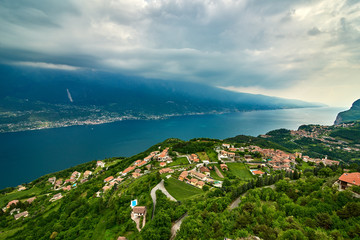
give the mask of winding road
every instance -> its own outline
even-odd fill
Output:
[[[180,228],[183,221],[188,215],[188,213],[185,214],[179,219],[175,222],[171,229],[171,236],[170,240],[171,240],[175,239],[177,232]]]
[[[162,179],[160,183],[155,186],[151,191],[151,197],[153,201],[153,206],[152,219],[154,216],[156,204],[156,191],[159,190],[163,192],[171,201],[177,201],[174,197],[170,195],[168,191],[166,189],[164,185],[164,180]]]
[[[236,199],[229,205],[229,209],[231,210],[237,207],[238,207],[241,202],[241,198],[249,192],[247,191],[241,195]],[[272,185],[260,187],[259,189],[264,188],[268,188],[275,189],[275,184],[272,184]]]

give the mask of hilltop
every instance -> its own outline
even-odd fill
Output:
[[[347,139],[341,134],[336,135],[340,130],[355,131],[359,129],[359,124],[342,126],[325,126],[311,125],[301,126],[296,132],[283,129],[273,131],[258,137],[250,137],[241,135],[223,140],[201,138],[184,141],[177,139],[168,139],[134,156],[126,158],[118,157],[85,163],[59,172],[46,175],[32,182],[16,187],[1,190],[0,205],[3,209],[0,213],[0,239],[117,239],[121,236],[127,239],[223,239],[225,238],[238,239],[257,236],[263,239],[346,239],[360,237],[358,226],[360,214],[360,203],[353,195],[360,190],[356,187],[350,187],[345,191],[338,191],[341,186],[334,182],[346,171],[360,171],[360,153],[355,139]],[[331,158],[323,144],[336,152]]]
[[[336,125],[343,123],[346,123],[360,120],[360,98],[353,103],[351,108],[349,110],[341,112],[338,114],[334,123]]]

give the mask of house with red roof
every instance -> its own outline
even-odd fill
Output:
[[[104,182],[109,182],[115,178],[112,176],[110,176],[108,177],[105,179],[104,178]]]
[[[132,171],[136,168],[135,166],[131,166],[127,168],[122,172],[122,173],[123,176],[128,175],[126,174]]]
[[[338,182],[339,186],[339,190],[343,190],[349,187],[354,186],[360,186],[360,174],[359,172],[355,172],[353,173],[345,173],[340,176],[337,182]]]

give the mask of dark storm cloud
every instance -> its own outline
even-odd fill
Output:
[[[269,1],[265,0],[219,1],[204,0],[184,1],[162,0],[158,1],[128,0],[118,1],[114,0],[60,1],[24,1],[2,1],[0,5],[0,58],[2,62],[35,62],[34,66],[58,67],[62,69],[67,65],[77,68],[102,69],[162,79],[202,82],[217,86],[252,87],[272,89],[287,88],[304,81],[310,80],[321,71],[332,71],[339,58],[345,67],[352,67],[359,59],[359,3],[355,1],[340,2],[333,0],[306,0],[291,1],[283,0]]]

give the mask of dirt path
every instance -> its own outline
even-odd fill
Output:
[[[217,167],[218,166],[214,166],[215,170],[217,174],[220,178],[224,178],[224,177]]]
[[[163,192],[169,199],[173,201],[177,201],[174,197],[170,195],[168,191],[166,189],[164,185],[164,180],[162,179],[160,183],[155,186],[151,191],[151,197],[153,201],[153,208],[152,219],[154,216],[156,204],[156,191],[159,190]]]
[[[175,238],[178,230],[180,230],[181,225],[183,221],[188,215],[188,213],[184,214],[180,219],[178,219],[172,227],[171,230],[171,236],[170,240],[176,239]]]

